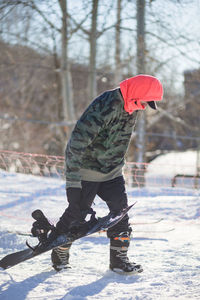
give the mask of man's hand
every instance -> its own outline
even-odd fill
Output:
[[[79,234],[81,235],[87,232],[89,228],[88,223],[86,222],[73,221],[70,225],[69,228],[69,232],[73,234],[74,235],[79,235]]]

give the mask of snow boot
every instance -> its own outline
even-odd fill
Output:
[[[52,264],[53,268],[57,271],[62,271],[60,270],[65,269],[70,268],[69,263],[69,250],[71,246],[71,243],[67,243],[52,250],[51,257]]]
[[[111,238],[110,241],[110,269],[115,272],[122,274],[134,274],[141,273],[143,270],[141,265],[131,262],[129,260],[127,256],[128,248],[130,244],[130,234],[127,232],[123,232],[116,236]]]

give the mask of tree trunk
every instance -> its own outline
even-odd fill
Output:
[[[98,0],[93,0],[92,3],[92,21],[90,37],[90,55],[89,74],[89,92],[90,102],[97,94],[97,84],[96,79],[97,81],[96,74],[96,64],[97,44],[97,27],[98,7]]]
[[[145,0],[137,0],[137,73],[140,74],[144,74],[145,72]],[[140,115],[138,121],[136,131],[137,135],[136,140],[136,162],[141,163],[145,162],[146,160],[146,154],[145,156],[146,148],[146,139],[145,135],[146,129],[146,114],[144,110]],[[143,165],[139,165],[140,171],[141,180],[140,181],[140,185],[144,186],[144,173],[145,171]]]
[[[145,0],[137,0],[137,73],[140,74],[144,74],[145,72]],[[145,138],[146,120],[146,116],[145,111],[143,111],[138,121],[137,128],[137,132],[136,147],[137,145],[136,161],[140,163],[145,162],[145,143]]]
[[[117,0],[117,19],[115,29],[115,67],[114,82],[115,86],[118,86],[120,81],[122,80],[121,63],[121,26],[121,4],[122,0]]]
[[[67,13],[67,0],[59,0],[60,5],[62,13],[62,43],[61,64],[61,81],[62,93],[63,115],[63,119],[65,122],[69,122],[69,124],[75,122],[75,115],[73,99],[73,91],[71,75],[70,71],[70,67],[68,59],[68,34]],[[73,125],[69,126],[72,127]]]

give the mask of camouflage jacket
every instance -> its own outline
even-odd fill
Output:
[[[124,109],[124,101],[119,88],[105,92],[95,99],[89,106],[77,122],[67,146],[65,154],[66,168],[66,187],[81,187],[81,180],[88,180],[84,178],[84,174],[91,170],[93,178],[91,181],[104,181],[108,178],[107,174],[116,174],[112,172],[117,168],[121,170],[124,163],[124,157],[126,153],[134,126],[135,126],[137,111],[130,115]],[[94,174],[102,174],[102,179],[99,180],[99,176],[94,176]]]

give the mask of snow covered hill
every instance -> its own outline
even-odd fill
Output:
[[[137,189],[128,189],[129,200],[130,204],[137,200],[137,203],[130,213],[130,220],[138,223],[133,228],[133,236],[129,256],[132,260],[143,264],[144,271],[141,275],[135,276],[118,275],[108,270],[109,258],[109,241],[104,234],[83,238],[74,243],[71,250],[71,269],[57,273],[51,269],[50,253],[47,253],[5,271],[0,271],[0,299],[6,300],[39,299],[60,299],[69,300],[96,299],[142,300],[151,299],[155,300],[174,299],[200,299],[200,240],[199,236],[200,222],[199,190],[189,190],[178,189],[177,195],[174,188],[172,193],[166,193],[166,189],[146,187],[138,193]],[[65,182],[59,179],[43,178],[30,175],[14,174],[0,171],[0,258],[7,254],[24,248],[26,237],[17,235],[11,232],[18,230],[26,232],[30,231],[32,220],[30,216],[32,211],[39,208],[55,223],[66,207],[65,188]],[[105,215],[108,211],[104,203],[96,197],[94,208],[99,216]],[[164,220],[156,224],[138,224],[153,221],[163,217]],[[36,243],[34,238],[29,237],[30,244]]]
[[[176,185],[180,187],[191,187],[195,184],[194,180],[200,188],[200,179],[195,179],[191,177],[198,175],[197,174],[197,169],[200,162],[197,151],[188,150],[184,152],[172,152],[164,154],[159,156],[155,159],[148,165],[146,177],[146,185],[151,186],[152,184],[157,186],[161,186],[165,185],[170,186],[175,175],[181,175],[183,176],[178,177],[176,181]]]

